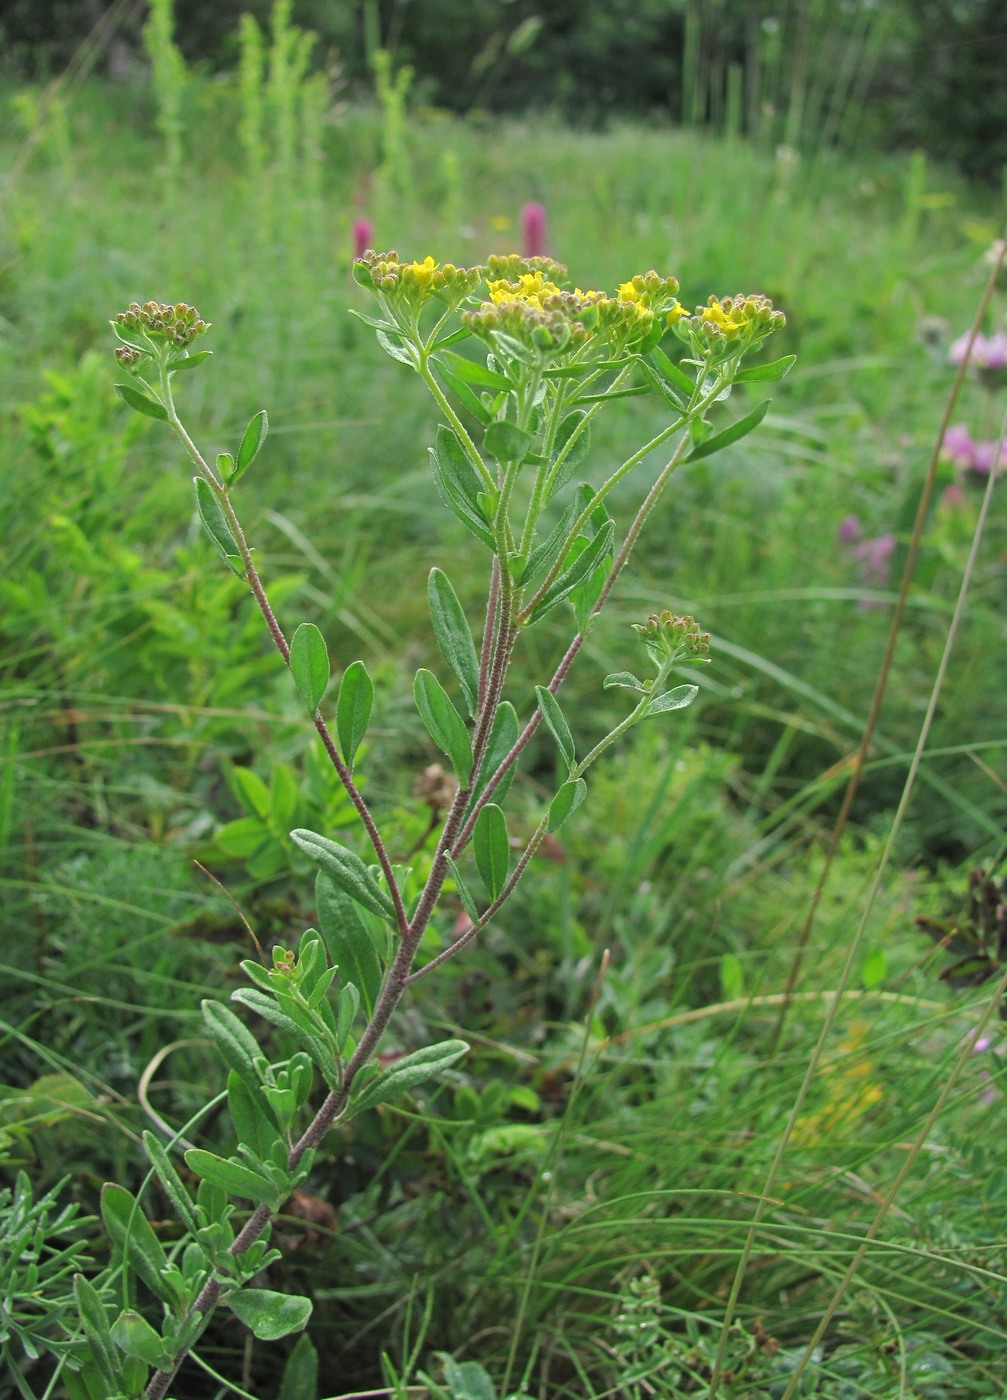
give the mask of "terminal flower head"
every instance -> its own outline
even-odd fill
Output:
[[[542,203],[532,202],[524,205],[521,212],[522,246],[524,255],[528,257],[545,256],[547,244],[546,221],[546,212]]]
[[[652,613],[644,624],[633,624],[653,662],[660,667],[681,663],[704,664],[710,645],[710,634],[701,631],[695,619],[690,615],[675,615],[667,608],[658,613]]]
[[[141,305],[134,301],[125,311],[118,313],[112,323],[117,334],[125,343],[124,348],[139,349],[142,354],[148,352],[150,344],[165,345],[178,349],[185,349],[195,340],[209,329],[209,323],[204,322],[196,309],[184,303],[165,304],[148,301]],[[133,363],[124,357],[120,357],[123,363]],[[141,343],[139,347],[135,343],[137,338]]]
[[[391,307],[399,306],[411,313],[417,313],[430,298],[436,298],[454,308],[461,304],[477,287],[483,274],[482,267],[458,268],[449,263],[439,264],[429,255],[421,260],[401,263],[395,250],[383,253],[367,250],[353,263],[353,275],[358,284],[387,301]]]

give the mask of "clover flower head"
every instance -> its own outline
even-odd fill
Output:
[[[642,641],[651,659],[659,666],[684,661],[703,662],[710,646],[710,634],[701,631],[695,619],[690,615],[675,615],[667,608],[658,613],[652,613],[644,624],[632,624]]]
[[[371,248],[374,231],[374,226],[372,220],[365,218],[356,218],[352,224],[352,233],[354,252],[354,260],[361,258]]]
[[[949,350],[949,361],[958,366],[967,361],[969,367],[976,371],[979,379],[989,387],[998,387],[1007,381],[1007,333],[999,331],[989,336],[979,331],[973,338],[971,331],[954,340]]]
[[[124,311],[117,314],[112,324],[122,339],[127,341],[131,335],[178,349],[184,349],[209,329],[209,324],[202,319],[196,309],[184,303],[165,304],[148,301],[141,305],[135,301]],[[121,348],[137,350],[137,355],[132,357],[116,354],[122,363],[130,366],[145,352],[142,348],[129,344]]]
[[[998,443],[990,441],[980,441],[973,439],[967,428],[961,425],[953,425],[945,432],[941,447],[941,457],[961,471],[980,477],[987,477],[992,472],[1002,470],[1007,462],[1007,453],[1001,448],[998,452]]]

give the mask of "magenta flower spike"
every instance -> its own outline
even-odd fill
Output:
[[[542,203],[528,203],[521,208],[522,251],[525,257],[538,257],[547,255],[546,211]]]
[[[361,258],[366,251],[372,247],[373,243],[374,226],[372,221],[366,218],[359,218],[354,220],[352,225],[353,245],[353,256],[354,260]]]

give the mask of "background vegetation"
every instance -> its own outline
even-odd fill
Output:
[[[312,1293],[319,1396],[354,1395],[421,1366],[438,1374],[435,1352],[481,1361],[499,1385],[549,1397],[708,1395],[721,1343],[720,1395],[782,1395],[843,1270],[866,1247],[853,1287],[800,1383],[805,1396],[997,1395],[1005,1359],[1003,1042],[995,1020],[970,1052],[1004,954],[995,910],[966,909],[967,872],[1002,857],[1005,525],[999,486],[918,783],[883,880],[868,900],[948,628],[983,493],[977,474],[944,463],[866,777],[806,950],[794,961],[844,782],[871,700],[916,503],[954,374],[947,348],[971,323],[1003,212],[989,191],[918,155],[840,156],[815,137],[782,149],[652,122],[573,133],[553,117],[468,119],[406,105],[390,64],[382,104],[362,106],[294,60],[298,38],[280,24],[265,32],[260,80],[247,33],[243,68],[219,79],[166,63],[154,92],[137,78],[48,94],[25,82],[7,84],[0,250],[2,421],[0,605],[2,1171],[12,1193],[23,1167],[57,1244],[107,1262],[89,1214],[105,1178],[142,1187],[141,1129],[185,1124],[223,1083],[198,1019],[201,995],[228,996],[251,941],[289,943],[312,918],[309,872],[286,833],[301,824],[355,838],[347,806],[305,738],[296,700],[238,583],[221,571],[192,519],[191,487],[175,446],[115,398],[107,318],[133,298],[187,299],[213,321],[214,367],[192,381],[185,408],[211,451],[231,447],[251,413],[266,404],[273,429],[246,496],[261,570],[285,619],[316,621],[343,664],[361,655],[384,683],[368,795],[399,824],[402,852],[421,839],[427,815],[410,788],[433,757],[408,698],[411,673],[430,648],[423,580],[440,557],[465,584],[463,530],[430,504],[425,452],[437,415],[347,311],[363,304],[348,275],[354,217],[373,219],[377,244],[466,263],[519,242],[521,204],[546,197],[550,247],[583,285],[608,286],[647,266],[677,273],[689,303],[739,287],[767,291],[789,314],[777,352],[801,357],[761,430],[734,453],[689,469],[573,676],[567,707],[588,743],[611,705],[600,678],[632,663],[630,622],[658,605],[695,613],[715,639],[701,699],[678,727],[639,733],[594,780],[591,799],[487,939],[412,1000],[400,1038],[464,1032],[476,1051],[438,1092],[362,1120],[318,1162],[309,1191],[292,1203],[272,1284]],[[43,1394],[53,1363],[31,1353],[75,1326],[58,1266],[26,1284],[6,1226],[1,1314],[6,1393]],[[846,963],[854,969],[766,1211],[731,1328],[721,1325],[754,1208]],[[220,1330],[204,1360],[262,1398],[278,1394],[284,1356]],[[947,957],[917,916],[984,931],[984,952],[949,986]],[[995,438],[1003,391],[969,378],[957,416],[976,438]],[[640,432],[632,399],[594,447],[600,463]],[[561,632],[532,641],[514,698],[554,660]],[[553,755],[543,743],[522,779],[530,810]],[[379,20],[413,57],[409,5]],[[908,1161],[913,1170],[869,1242],[878,1204]],[[191,1369],[185,1395],[224,1394],[212,1375]],[[212,1114],[191,1131],[219,1149],[226,1124]],[[783,991],[796,967],[795,1000],[781,1022]]]

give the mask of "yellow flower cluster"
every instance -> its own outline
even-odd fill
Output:
[[[474,292],[482,279],[483,267],[459,268],[449,263],[439,264],[429,255],[421,261],[401,263],[396,252],[377,253],[368,251],[355,261],[353,269],[355,279],[362,286],[393,301],[401,302],[418,311],[430,297],[435,297],[455,308]]]
[[[706,307],[697,308],[696,315],[705,334],[713,340],[721,339],[731,342],[743,340],[746,346],[763,338],[786,323],[782,312],[774,310],[772,303],[767,297],[759,294],[745,295],[739,294],[718,299],[712,294]]]

